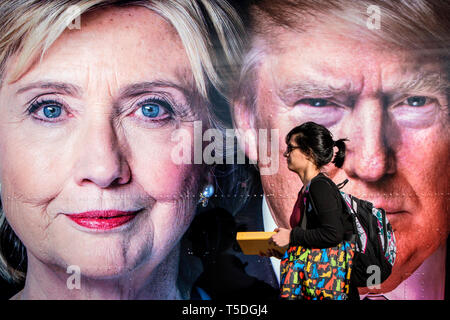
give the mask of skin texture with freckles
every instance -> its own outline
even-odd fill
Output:
[[[193,79],[187,55],[173,27],[156,14],[145,8],[106,8],[83,15],[81,30],[66,30],[48,51],[41,64],[36,64],[14,83],[7,83],[0,89],[0,179],[2,186],[2,203],[8,221],[28,250],[28,274],[22,298],[93,298],[100,299],[179,298],[175,283],[178,270],[179,240],[192,220],[195,209],[194,197],[204,181],[204,168],[199,165],[177,165],[172,161],[171,152],[176,143],[170,140],[174,129],[183,129],[192,134],[195,115],[200,113],[201,105],[191,105]],[[132,221],[118,228],[103,233],[83,228],[67,218],[66,214],[110,209],[139,212]],[[82,290],[68,290],[66,286],[66,268],[70,265],[80,266],[82,276]],[[61,114],[54,118],[48,117],[57,107]],[[41,104],[31,112],[27,111],[34,101]],[[181,196],[191,194],[189,201]]]
[[[275,27],[276,47],[268,47],[257,77],[257,111],[254,118],[256,128],[276,128],[280,129],[279,154],[280,168],[275,175],[261,175],[262,184],[273,218],[280,228],[289,228],[289,218],[300,187],[297,176],[284,165],[283,153],[286,147],[284,139],[289,130],[307,121],[313,121],[329,128],[335,140],[348,137],[346,159],[342,169],[336,169],[332,163],[323,168],[337,184],[348,177],[350,181],[343,190],[356,196],[373,202],[375,206],[384,207],[393,226],[397,240],[398,254],[392,275],[382,286],[380,291],[387,292],[393,289],[419,267],[447,238],[449,222],[445,195],[449,188],[449,157],[448,98],[440,81],[445,81],[444,70],[436,61],[420,60],[410,52],[397,48],[391,48],[344,36],[353,32],[350,26],[346,33],[333,31],[333,22],[322,21],[303,32]],[[248,119],[237,119],[238,126],[245,128],[252,122]]]

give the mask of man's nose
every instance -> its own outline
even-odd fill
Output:
[[[128,183],[131,177],[130,169],[127,161],[122,151],[113,123],[108,120],[103,120],[99,121],[93,121],[84,127],[83,133],[78,144],[79,150],[79,157],[76,166],[75,180],[78,185],[82,185],[91,183],[96,185],[101,188],[107,188],[115,185],[119,185]]]
[[[389,133],[387,128],[389,119],[383,106],[382,102],[377,99],[372,99],[360,103],[356,105],[352,112],[351,119],[344,124],[345,128],[345,136],[350,139],[347,150],[346,157],[344,164],[344,169],[349,177],[353,177],[368,182],[374,182],[379,180],[386,175],[393,174],[395,171],[394,155],[392,150],[389,146]]]

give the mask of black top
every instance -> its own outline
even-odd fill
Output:
[[[290,236],[290,246],[300,245],[305,247],[314,248],[328,248],[336,246],[344,240],[345,233],[353,233],[353,227],[350,215],[343,211],[342,200],[338,190],[333,181],[320,172],[318,175],[311,180],[309,191],[309,195],[301,220],[307,217],[306,230],[301,229],[302,220],[297,226],[292,229]],[[310,196],[315,208],[315,211],[310,203]]]

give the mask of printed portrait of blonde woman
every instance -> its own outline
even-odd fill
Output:
[[[174,131],[190,132],[192,144],[194,121],[202,121],[203,129],[225,127],[208,96],[214,91],[219,96],[223,87],[216,67],[219,60],[212,49],[212,30],[216,35],[216,45],[229,48],[220,61],[234,66],[233,40],[239,32],[239,22],[234,11],[226,1],[89,1],[0,1],[0,64],[1,85],[0,90],[0,175],[2,212],[0,272],[8,281],[24,281],[24,288],[12,299],[189,299],[194,277],[185,275],[190,268],[184,264],[180,243],[195,214],[198,202],[205,202],[213,193],[214,169],[206,164],[179,164],[173,159]],[[80,280],[71,282],[71,275],[78,275]]]

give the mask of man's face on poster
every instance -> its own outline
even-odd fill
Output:
[[[287,149],[283,139],[292,128],[308,121],[313,121],[329,128],[335,139],[348,138],[346,158],[343,168],[339,170],[331,164],[324,169],[337,184],[348,177],[350,181],[343,190],[356,196],[370,201],[386,210],[397,239],[398,253],[392,276],[382,285],[382,291],[390,291],[409,275],[447,239],[449,221],[445,203],[449,180],[448,168],[449,162],[448,98],[446,94],[447,79],[439,62],[435,60],[420,58],[413,52],[343,35],[342,30],[338,33],[331,22],[312,27],[305,32],[278,28],[272,43],[268,44],[258,74],[256,86],[256,110],[253,121],[256,128],[279,128],[279,170],[275,175],[261,175],[264,191],[278,227],[289,227],[289,217],[301,186],[297,175],[288,170],[283,153]]]

